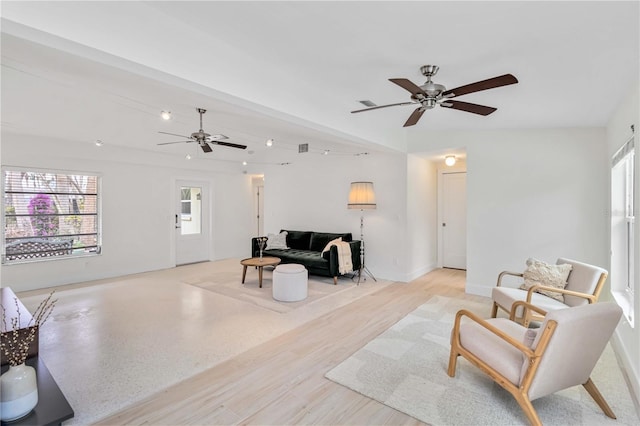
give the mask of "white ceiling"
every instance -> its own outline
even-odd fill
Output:
[[[156,146],[173,138],[157,134],[158,130],[187,135],[199,128],[196,107],[205,107],[204,129],[210,133],[226,133],[232,142],[249,145],[248,152],[218,147],[207,158],[272,163],[294,161],[299,143],[309,143],[313,154],[328,149],[331,155],[348,155],[388,148],[404,151],[406,135],[431,130],[464,129],[587,127],[605,126],[617,104],[639,78],[639,2],[431,2],[427,1],[331,2],[181,2],[2,2],[2,125],[5,130],[90,143],[96,139],[137,149],[203,156],[194,145]],[[402,106],[355,114],[349,112],[363,107],[356,101],[368,99],[380,105],[410,100],[408,93],[387,80],[402,77],[423,84],[419,69],[424,63],[441,66],[434,81],[451,88],[511,72],[519,79],[519,84],[468,95],[459,100],[497,107],[498,111],[487,117],[441,108],[427,111],[415,127],[401,128],[414,106]],[[159,119],[160,110],[171,110],[175,118],[167,123]],[[277,140],[274,150],[263,146],[267,137]]]

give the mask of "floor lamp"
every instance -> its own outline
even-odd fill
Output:
[[[365,266],[365,245],[363,233],[364,221],[364,215],[363,211],[366,209],[376,209],[375,193],[372,182],[351,182],[348,205],[348,209],[360,209],[361,213],[360,226],[360,239],[361,243],[360,248],[360,268],[358,272],[358,284],[359,282],[363,271],[370,276],[373,280],[377,282],[376,278],[373,275]]]

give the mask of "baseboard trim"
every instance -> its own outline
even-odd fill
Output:
[[[485,285],[480,285],[471,283],[467,281],[466,285],[465,286],[465,291],[467,294],[471,294],[486,297],[491,297],[491,291],[492,287],[488,287]]]
[[[613,335],[611,341],[610,341],[623,375],[628,387],[638,416],[640,417],[640,381],[639,372],[634,370],[634,364],[630,356],[622,342],[621,338],[616,329]]]

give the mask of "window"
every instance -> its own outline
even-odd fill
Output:
[[[612,293],[616,301],[622,308],[624,313],[632,327],[634,315],[633,311],[635,286],[635,251],[634,247],[635,241],[635,208],[634,191],[635,169],[635,151],[634,140],[632,137],[614,156],[612,162],[611,189],[611,285]]]
[[[187,188],[183,187],[181,190],[181,212],[183,216],[183,219],[190,219],[191,211],[191,188]]]
[[[181,187],[181,235],[201,234],[201,188],[197,187]]]
[[[3,219],[4,225],[2,262],[8,264],[39,260],[48,260],[78,256],[99,254],[101,249],[99,207],[99,177],[95,175],[52,171],[32,170],[7,168],[3,172]]]

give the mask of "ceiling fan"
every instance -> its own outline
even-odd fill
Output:
[[[394,106],[416,104],[420,106],[413,111],[403,127],[415,125],[427,109],[431,109],[438,105],[442,107],[454,109],[486,116],[494,112],[496,108],[450,99],[454,97],[517,83],[519,82],[513,75],[508,74],[473,83],[448,90],[442,85],[432,82],[432,78],[438,72],[439,67],[435,65],[425,65],[420,68],[421,73],[427,77],[427,81],[420,87],[407,79],[401,78],[394,78],[389,80],[411,93],[411,101],[371,107],[350,112],[356,113]]]
[[[241,149],[247,149],[246,145],[237,144],[223,141],[229,138],[222,134],[216,134],[212,135],[204,132],[202,122],[202,117],[206,110],[201,108],[196,108],[196,109],[200,116],[200,127],[199,131],[193,133],[189,136],[181,135],[159,131],[159,133],[177,136],[187,139],[188,140],[171,142],[160,143],[157,145],[165,145],[179,143],[190,143],[195,142],[199,144],[199,145],[205,153],[212,152],[212,148],[208,145],[218,145]]]

